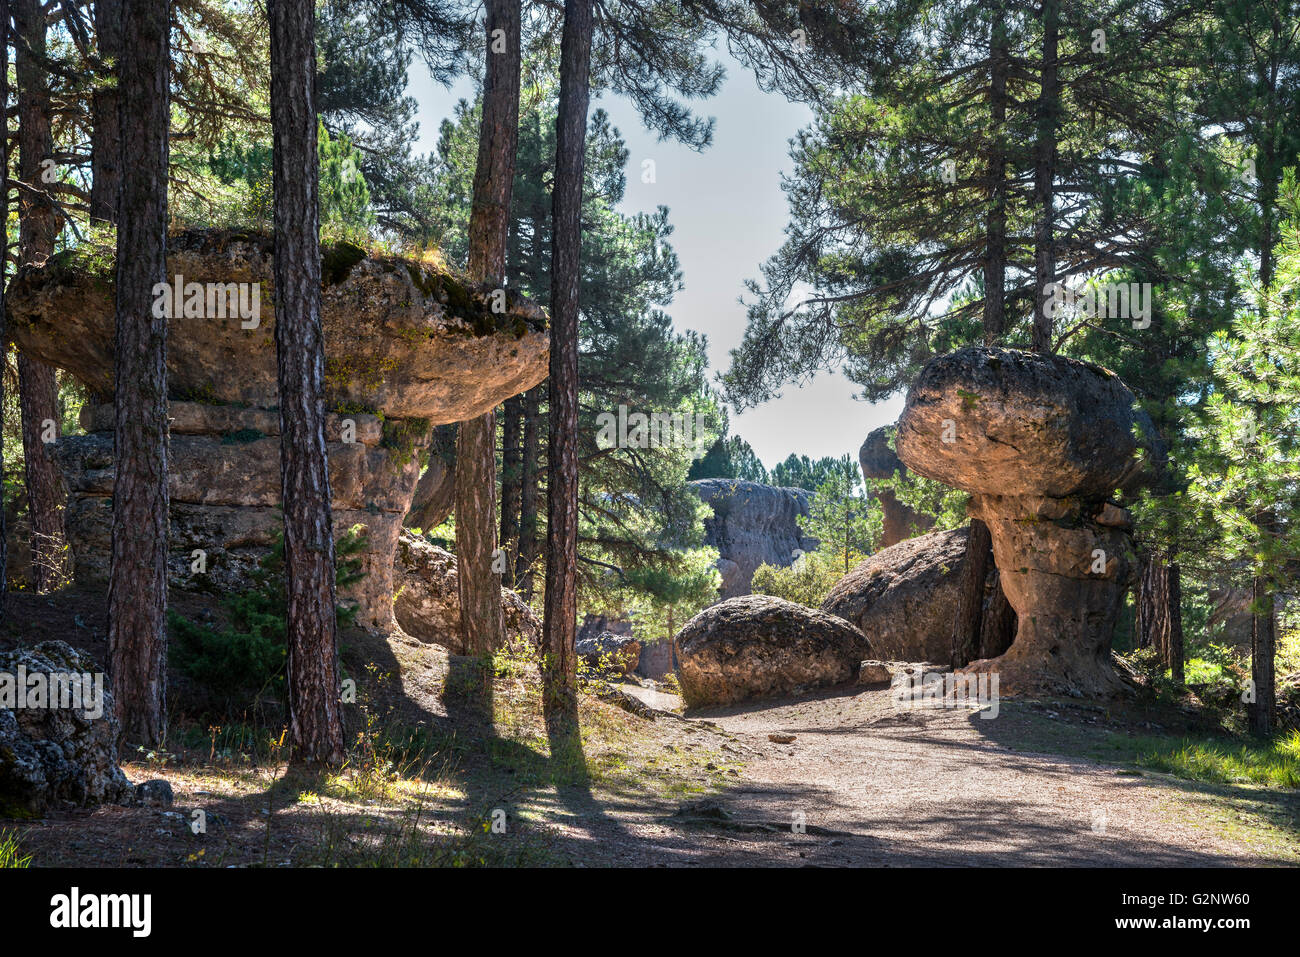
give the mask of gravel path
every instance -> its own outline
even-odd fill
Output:
[[[1295,864],[1295,856],[1257,839],[1249,823],[1236,835],[1224,826],[1225,790],[1077,759],[1027,751],[1014,714],[985,721],[969,710],[900,710],[887,691],[851,688],[798,699],[692,713],[723,730],[747,767],[741,779],[714,803],[706,802],[680,822],[626,820],[626,835],[651,843],[628,855],[638,863],[691,864],[1019,866],[1178,866]],[[1295,796],[1233,787],[1233,799],[1288,803],[1293,814]]]

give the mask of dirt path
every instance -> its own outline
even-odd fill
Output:
[[[1188,866],[1296,863],[1294,831],[1263,841],[1251,822],[1233,832],[1233,818],[1247,819],[1252,804],[1283,805],[1284,816],[1295,815],[1297,796],[1248,788],[1213,787],[1091,761],[1024,749],[1039,739],[1034,730],[1057,712],[1004,704],[1002,715],[984,721],[969,710],[899,710],[886,690],[850,689],[811,697],[694,714],[725,731],[747,766],[740,782],[684,823],[628,821],[629,832],[657,846],[646,849],[644,863],[689,864],[1024,866]],[[789,744],[773,743],[768,736],[795,735]]]

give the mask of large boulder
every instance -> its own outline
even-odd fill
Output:
[[[744,480],[719,478],[697,480],[689,483],[703,502],[713,508],[713,517],[705,520],[705,543],[718,549],[720,557],[717,565],[723,578],[719,596],[723,599],[750,594],[753,573],[762,563],[782,567],[791,565],[800,553],[814,550],[818,543],[800,531],[798,519],[808,516],[811,493],[803,489],[774,487]]]
[[[0,653],[0,818],[37,817],[66,800],[81,805],[130,802],[135,790],[118,766],[117,742],[119,726],[103,672],[93,660],[60,641],[45,641],[33,647]],[[69,689],[69,697],[48,694],[38,703],[33,694],[39,684],[52,691],[57,683]],[[70,694],[74,678],[79,684],[80,700]]]
[[[443,646],[452,654],[469,654],[461,627],[456,556],[409,532],[403,530],[398,538],[393,571],[394,587],[393,610],[397,623],[405,633],[422,642]],[[526,602],[515,591],[502,587],[501,592],[507,642],[521,648],[537,647],[542,626]]]
[[[874,655],[887,660],[949,662],[952,652],[953,616],[958,598],[969,530],[964,527],[906,539],[867,558],[836,584],[820,608],[851,623],[869,637]]]
[[[933,518],[918,512],[898,500],[892,489],[879,486],[880,480],[890,479],[897,473],[906,478],[907,470],[889,443],[892,427],[886,426],[872,431],[867,437],[860,449],[859,460],[866,487],[880,503],[882,510],[882,527],[881,548],[887,548],[913,536],[923,534],[933,527]]]
[[[547,374],[549,342],[543,310],[511,292],[502,311],[494,312],[491,291],[474,287],[448,270],[401,258],[370,256],[357,247],[341,244],[323,249],[321,318],[326,359],[326,403],[332,409],[363,409],[399,419],[422,419],[433,425],[472,419],[541,381]],[[167,277],[204,286],[202,314],[168,319],[168,386],[171,398],[274,409],[278,405],[274,326],[273,241],[268,235],[203,230],[169,235]],[[19,272],[6,295],[11,338],[29,355],[74,374],[98,394],[112,395],[114,332],[113,249],[87,244]],[[229,313],[226,299],[214,295],[210,308],[205,293],[209,284],[245,283],[250,304],[255,289],[261,316],[248,320]]]
[[[607,670],[623,676],[631,674],[639,666],[642,649],[642,644],[633,637],[606,632],[598,636],[579,639],[576,644],[576,653],[589,667],[598,671]]]
[[[856,680],[861,662],[872,651],[867,636],[842,618],[771,596],[750,595],[727,599],[700,612],[685,625],[676,637],[680,659],[679,679],[684,699],[689,706],[728,704],[755,698],[796,693],[806,689]]]
[[[1004,655],[971,663],[970,670],[998,672],[1002,690],[1097,695],[1119,692],[1126,687],[1111,665],[1110,645],[1119,608],[1134,571],[1126,512],[1107,500],[1117,489],[1139,482],[1146,472],[1136,432],[1149,425],[1135,408],[1134,397],[1117,376],[1101,367],[1067,358],[1001,349],[971,347],[931,360],[911,388],[898,429],[897,450],[903,462],[915,472],[973,493],[970,514],[988,524],[1003,589],[1019,620],[1015,641]]]
[[[898,427],[896,446],[901,460],[916,473],[980,495],[1104,498],[1138,478],[1144,469],[1135,428],[1147,429],[1150,421],[1135,407],[1133,395],[1116,374],[1092,363],[1008,349],[968,347],[932,360],[922,370],[910,391]]]

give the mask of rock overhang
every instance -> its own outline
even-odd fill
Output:
[[[321,316],[326,358],[325,385],[327,407],[341,412],[366,412],[443,424],[472,418],[540,382],[548,374],[549,336],[545,311],[512,291],[476,286],[447,268],[398,257],[372,255],[347,243],[323,246]],[[170,235],[168,242],[168,281],[180,275],[182,292],[188,284],[256,284],[259,289],[260,315],[255,323],[238,315],[177,317],[168,320],[168,389],[173,399],[262,408],[276,408],[273,242],[268,235],[197,229]],[[32,356],[74,374],[94,391],[109,395],[113,384],[114,294],[111,248],[90,243],[54,256],[46,265],[22,269],[7,294],[11,339]]]

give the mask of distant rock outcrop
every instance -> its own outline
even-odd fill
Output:
[[[1007,350],[971,347],[935,359],[926,365],[910,391],[898,429],[897,448],[901,460],[915,472],[972,493],[971,514],[988,524],[1003,590],[1020,619],[1013,646],[1001,657],[973,662],[968,670],[999,672],[1002,691],[1043,691],[1072,694],[1105,694],[1125,687],[1110,663],[1110,645],[1119,608],[1133,568],[1126,513],[1107,500],[1118,489],[1137,483],[1144,471],[1134,427],[1150,425],[1136,409],[1134,397],[1115,374],[1095,365],[1061,357]]]
[[[861,469],[867,489],[881,504],[883,516],[881,547],[886,548],[906,539],[929,531],[933,525],[933,519],[916,511],[899,501],[892,489],[877,486],[879,480],[892,478],[896,472],[905,478],[907,470],[893,449],[889,447],[890,426],[877,428],[869,434],[860,449],[859,458]]]
[[[45,641],[30,648],[0,653],[0,818],[36,818],[65,800],[81,805],[131,802],[136,791],[118,766],[117,741],[120,729],[102,669],[90,658],[61,641]],[[39,704],[33,699],[37,685],[45,689]],[[94,675],[100,682],[98,695],[94,689]],[[21,694],[26,699],[20,707],[15,696]],[[74,692],[71,682],[74,678],[79,684]],[[82,707],[62,707],[76,703]]]
[[[691,706],[727,704],[755,698],[794,693],[807,689],[855,680],[862,660],[871,654],[871,644],[863,633],[839,617],[771,596],[750,595],[732,598],[703,610],[688,622],[676,636],[681,662],[678,676],[684,700]]]
[[[706,543],[718,549],[720,557],[718,566],[723,578],[719,596],[724,599],[750,594],[753,572],[762,564],[784,567],[791,565],[800,553],[814,550],[819,543],[801,532],[797,519],[809,515],[809,501],[812,493],[802,489],[774,487],[744,480],[715,478],[697,480],[689,483],[699,497],[714,510],[714,517],[705,520]]]

